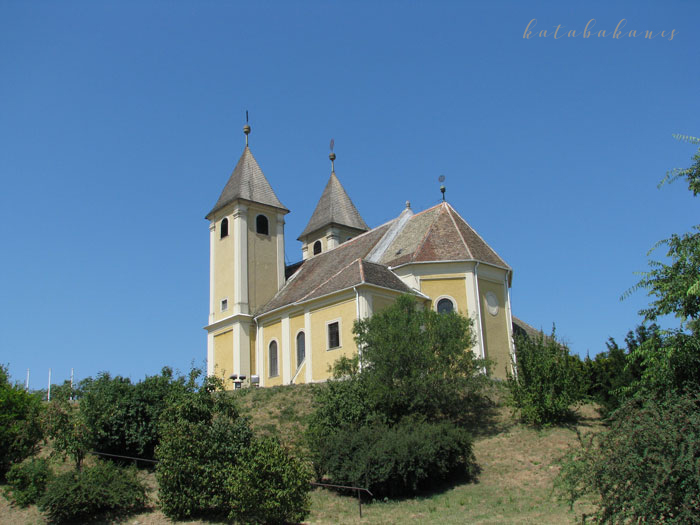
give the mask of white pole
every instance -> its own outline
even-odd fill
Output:
[[[25,386],[25,391],[28,391],[29,389],[30,370],[29,367],[27,370]]]
[[[47,401],[50,401],[51,391],[51,368],[49,368],[48,379],[47,399]]]

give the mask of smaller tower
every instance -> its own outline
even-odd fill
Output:
[[[298,239],[302,244],[302,252],[304,260],[332,249],[369,229],[337,177],[334,168],[334,163],[336,156],[333,150],[335,141],[331,140],[331,150],[329,157],[331,164],[331,176],[308,223]]]

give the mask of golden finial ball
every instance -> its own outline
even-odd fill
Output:
[[[251,128],[247,123],[243,128],[244,133],[247,135],[250,133],[251,129]]]
[[[329,156],[329,158],[332,162],[333,161],[336,159],[336,156],[334,152],[331,152]]]

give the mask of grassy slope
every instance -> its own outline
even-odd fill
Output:
[[[564,453],[568,445],[576,443],[575,428],[552,428],[539,431],[513,423],[507,409],[498,407],[484,416],[483,424],[476,428],[475,454],[482,470],[477,483],[462,484],[413,499],[395,502],[379,502],[363,505],[363,520],[359,520],[357,500],[322,489],[313,490],[310,523],[371,523],[438,522],[442,524],[533,523],[573,523],[585,508],[576,507],[572,513],[565,504],[557,500],[552,491],[552,481],[557,472],[556,459]],[[236,392],[243,415],[250,418],[253,426],[258,432],[275,434],[296,453],[304,455],[303,434],[306,419],[312,410],[314,385],[270,388]],[[36,508],[22,509],[12,508],[0,497],[0,524],[44,523]],[[148,512],[133,516],[124,522],[144,525],[163,525],[171,522],[154,508]],[[600,429],[600,422],[593,407],[583,407],[577,428],[583,432]]]

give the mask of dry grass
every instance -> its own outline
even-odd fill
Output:
[[[575,523],[582,512],[591,510],[580,505],[570,512],[567,505],[557,499],[552,489],[552,482],[558,471],[556,460],[563,455],[569,445],[576,445],[576,430],[597,431],[602,427],[594,407],[586,406],[579,411],[579,420],[569,427],[555,427],[537,430],[515,423],[507,409],[498,406],[484,413],[482,426],[476,430],[475,455],[482,470],[476,483],[460,484],[409,500],[363,503],[363,519],[359,519],[357,499],[318,488],[311,493],[312,507],[308,522],[317,524],[356,523],[386,524],[407,522],[452,524],[547,523]],[[312,410],[314,385],[251,390],[246,392],[236,392],[243,415],[249,417],[256,431],[275,434],[295,452],[303,454],[304,449],[302,436],[308,416]],[[44,519],[35,507],[20,509],[11,506],[5,499],[0,497],[0,524],[44,524]],[[121,522],[136,525],[163,525],[171,523],[156,507],[154,495],[148,510]],[[155,489],[153,474],[144,473],[148,484]],[[205,525],[206,521],[179,522],[188,525]]]

